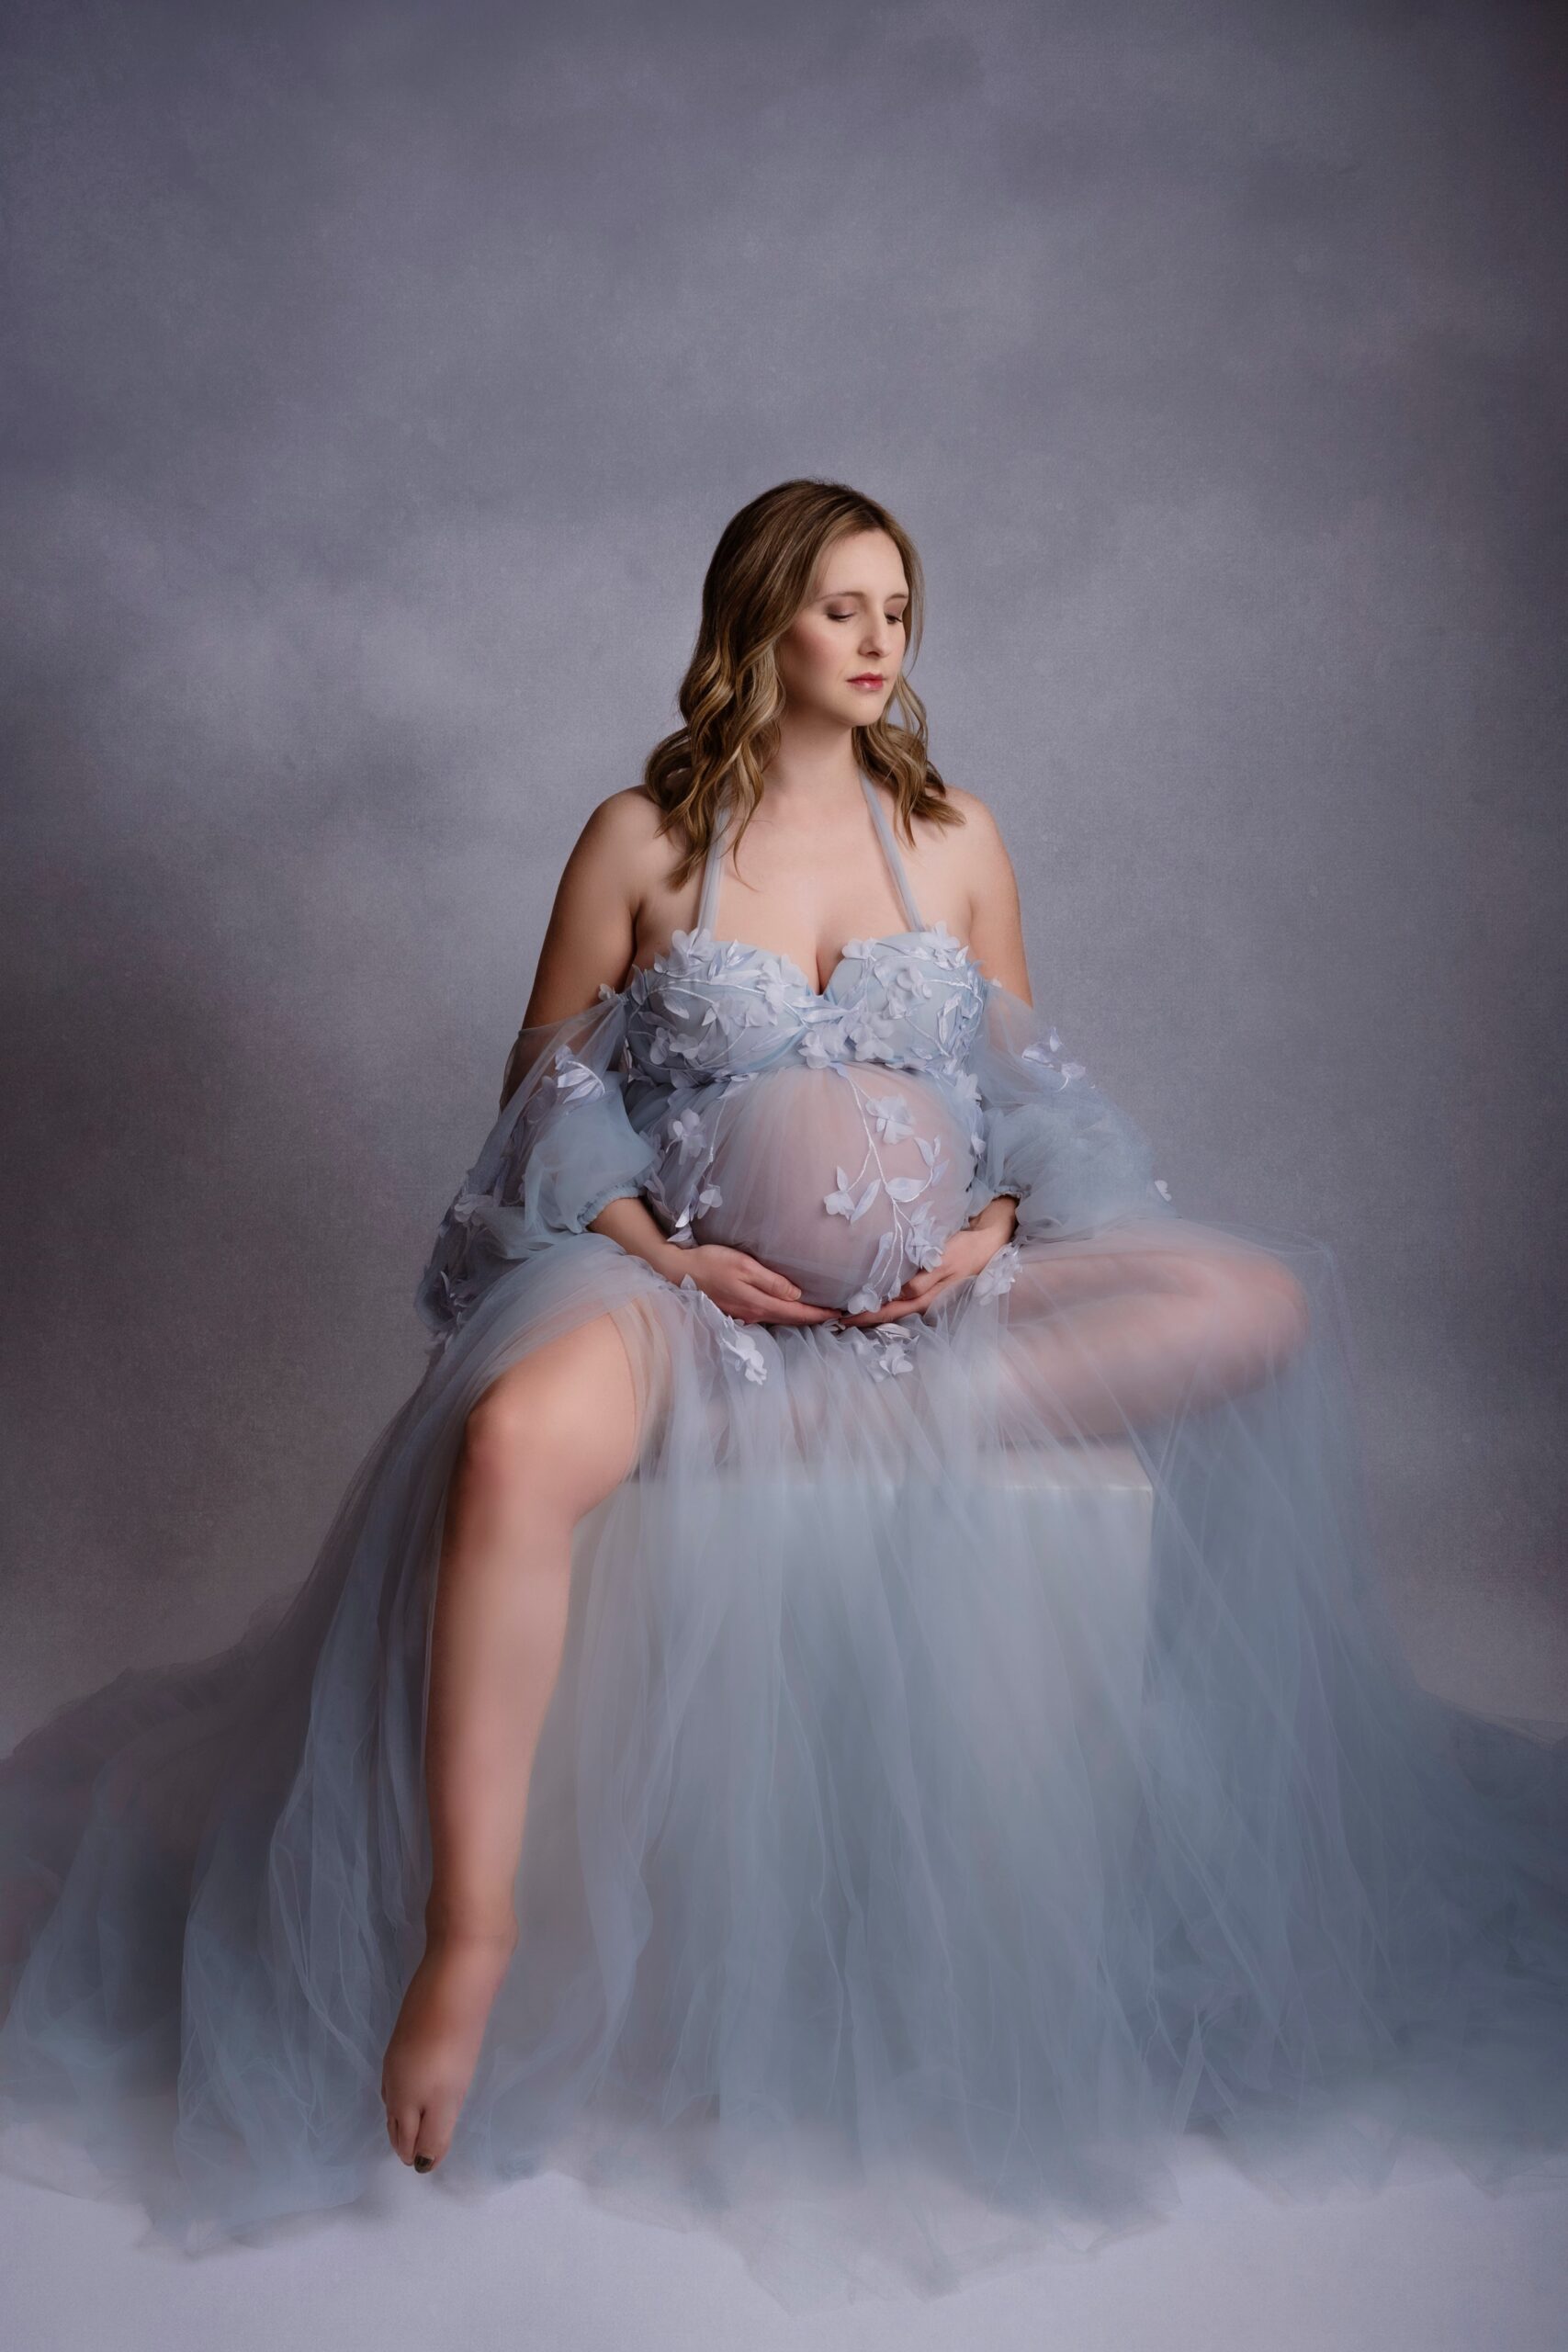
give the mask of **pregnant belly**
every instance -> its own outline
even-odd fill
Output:
[[[736,1086],[719,1103],[715,1123],[716,1148],[703,1185],[719,1198],[693,1214],[695,1238],[741,1248],[798,1284],[807,1303],[852,1311],[890,1298],[920,1266],[935,1263],[947,1238],[964,1223],[975,1167],[967,1119],[932,1077],[878,1066],[833,1064],[820,1068],[789,1066]]]

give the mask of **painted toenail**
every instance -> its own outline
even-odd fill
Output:
[[[414,2161],[414,2168],[421,2173],[425,2172],[432,2168],[434,2159],[426,2154],[416,2154]]]

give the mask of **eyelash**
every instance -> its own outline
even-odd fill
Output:
[[[834,621],[842,621],[855,617],[853,611],[842,614],[829,613],[826,616]],[[891,625],[901,626],[904,620],[903,614],[890,614],[886,616]]]

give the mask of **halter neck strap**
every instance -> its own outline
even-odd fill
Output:
[[[711,923],[716,895],[720,866],[728,842],[730,826],[729,811],[726,810],[716,815],[713,831],[705,858],[696,922],[697,930],[706,930]]]
[[[905,869],[891,825],[885,812],[877,791],[863,771],[862,781],[871,812],[910,929],[915,932],[924,928]]]

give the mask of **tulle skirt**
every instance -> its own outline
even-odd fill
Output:
[[[1331,1252],[1311,1239],[1179,1219],[1033,1242],[901,1324],[739,1327],[601,1234],[570,1235],[506,1268],[446,1342],[355,1474],[310,1572],[215,1658],[123,1675],[27,1737],[0,1770],[6,2018],[0,2029],[0,2163],[63,2186],[136,2198],[161,2235],[189,2252],[361,2196],[392,2154],[378,2089],[384,2051],[420,1950],[431,1855],[422,1774],[430,1635],[447,1491],[469,1411],[500,1374],[594,1317],[613,1316],[634,1372],[640,1432],[636,1469],[576,1530],[567,1645],[533,1769],[515,1903],[520,1932],[450,2152],[421,2192],[526,2196],[525,2175],[557,2166],[618,2208],[726,2236],[775,2296],[802,2308],[864,2289],[931,2294],[1061,2240],[1080,2245],[1166,2211],[1178,2135],[1203,2129],[1283,2187],[1382,2178],[1404,2141],[1433,2135],[1489,2180],[1561,2165],[1568,2130],[1568,1749],[1448,1707],[1416,1686],[1385,1621],[1371,1571],[1344,1303]],[[1085,1299],[1162,1283],[1162,1269],[1258,1267],[1293,1275],[1308,1325],[1265,1366],[1227,1354],[1224,1324],[1170,1365],[1073,1340]]]

